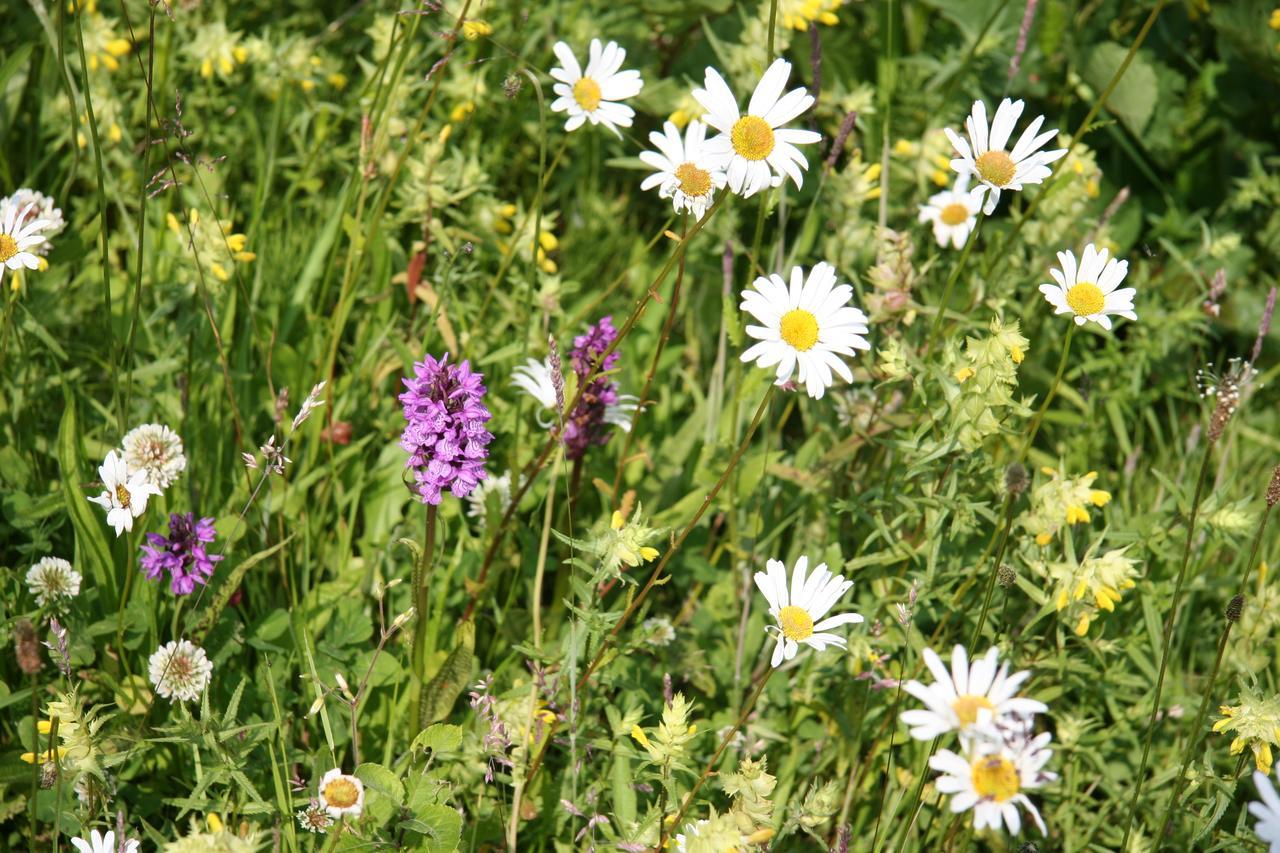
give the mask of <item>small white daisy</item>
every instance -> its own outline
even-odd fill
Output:
[[[1116,289],[1127,275],[1128,261],[1110,258],[1107,248],[1099,249],[1091,242],[1085,248],[1078,267],[1074,254],[1068,250],[1057,253],[1062,270],[1050,268],[1050,273],[1058,285],[1046,283],[1040,285],[1039,289],[1049,303],[1055,307],[1055,314],[1072,314],[1077,325],[1092,321],[1109,330],[1113,327],[1108,315],[1114,314],[1135,321],[1137,317],[1133,309],[1134,288]]]
[[[1259,820],[1253,828],[1261,841],[1268,845],[1269,853],[1280,853],[1280,797],[1268,776],[1256,770],[1252,776],[1262,802],[1252,802],[1248,804],[1248,811]]]
[[[682,138],[679,128],[671,121],[665,122],[662,133],[652,131],[648,138],[657,151],[644,151],[638,157],[656,171],[641,183],[641,190],[648,190],[658,186],[660,198],[671,198],[676,212],[690,211],[700,221],[713,199],[715,190],[723,188],[728,180],[720,165],[724,158],[712,154],[705,143],[706,125],[698,120],[689,121]]]
[[[621,138],[618,127],[631,127],[634,110],[619,102],[638,95],[643,87],[643,81],[637,70],[620,71],[627,52],[613,41],[603,45],[599,39],[592,39],[589,50],[589,59],[585,69],[581,69],[572,51],[565,42],[557,42],[552,49],[562,66],[551,69],[550,74],[556,81],[552,90],[558,97],[550,104],[553,112],[567,112],[569,116],[565,126],[566,131],[573,131],[588,120],[593,124],[601,124]]]
[[[707,152],[721,157],[731,191],[746,197],[766,188],[780,186],[784,175],[791,177],[797,188],[801,186],[808,161],[795,145],[817,143],[822,135],[813,131],[783,127],[811,107],[815,100],[802,86],[783,94],[791,69],[790,62],[777,58],[766,71],[754,91],[745,114],[740,113],[737,99],[720,74],[710,66],[705,69],[704,88],[693,90],[692,95],[707,112],[703,119],[721,133],[705,143]]]
[[[130,470],[145,472],[148,483],[162,490],[168,488],[185,468],[187,462],[181,438],[168,426],[149,423],[138,426],[125,435],[122,443],[124,459]]]
[[[122,457],[113,450],[108,452],[103,465],[99,467],[99,477],[105,488],[100,496],[88,498],[103,507],[107,512],[107,522],[115,529],[117,537],[123,532],[132,530],[134,519],[145,512],[149,496],[162,494],[160,489],[148,482],[146,472],[141,470],[131,471]]]
[[[926,204],[919,207],[919,222],[931,222],[935,239],[940,247],[945,247],[949,244],[958,249],[963,247],[976,225],[976,217],[982,206],[982,192],[968,190],[968,175],[958,177],[955,188],[932,195]]]
[[[26,582],[30,591],[35,597],[38,604],[42,606],[66,598],[73,598],[79,594],[82,577],[66,559],[55,557],[44,557],[31,567],[26,575]]]
[[[1031,676],[1029,670],[1008,675],[1008,663],[998,666],[998,648],[992,647],[986,655],[970,664],[964,646],[956,645],[953,650],[951,672],[947,671],[938,655],[931,649],[925,648],[922,654],[926,665],[935,678],[935,683],[927,687],[915,680],[906,683],[903,689],[926,704],[927,709],[904,711],[901,716],[902,721],[911,727],[910,734],[917,739],[928,740],[950,731],[958,731],[962,737],[976,733],[982,728],[1010,715],[1028,715],[1047,711],[1047,706],[1038,701],[1016,696],[1017,689]]]
[[[348,815],[357,818],[361,815],[364,801],[364,786],[357,776],[343,774],[339,768],[333,768],[324,775],[318,787],[318,796],[320,803],[331,817],[338,818]]]
[[[767,561],[767,572],[754,573],[754,582],[769,603],[769,614],[777,621],[777,626],[767,626],[766,630],[776,631],[776,643],[770,664],[776,668],[785,660],[793,660],[801,643],[821,652],[829,645],[845,649],[847,640],[837,635],[825,632],[840,625],[864,622],[862,615],[850,612],[822,618],[852,586],[853,582],[829,571],[825,563],[817,566],[811,574],[807,574],[808,557],[803,556],[798,559],[788,588],[785,563],[777,560]]]
[[[957,174],[975,177],[982,184],[974,190],[979,196],[986,194],[985,213],[989,215],[994,211],[1003,190],[1020,191],[1026,185],[1042,183],[1053,172],[1048,166],[1065,155],[1067,149],[1039,150],[1058,133],[1053,129],[1037,135],[1045,116],[1037,116],[1026,129],[1010,151],[1004,150],[1025,105],[1021,100],[1015,102],[1005,98],[998,107],[993,121],[988,125],[985,103],[980,100],[974,102],[971,115],[965,123],[970,143],[966,142],[949,128],[943,128],[959,156],[950,163]]]
[[[1022,825],[1019,804],[1027,811],[1043,835],[1048,832],[1036,807],[1023,792],[1037,788],[1056,778],[1056,774],[1042,770],[1053,754],[1047,747],[1052,735],[1045,733],[1034,738],[1012,743],[981,740],[968,743],[965,756],[943,748],[929,760],[929,766],[943,774],[935,781],[939,793],[952,794],[950,810],[955,813],[973,809],[975,830],[989,828],[999,831],[1003,824],[1013,836],[1019,834]]]
[[[114,831],[107,831],[105,835],[100,834],[98,830],[92,830],[88,841],[79,837],[74,837],[69,840],[79,853],[138,853],[140,846],[140,841],[131,839],[124,841],[118,849]]]
[[[40,259],[30,250],[36,249],[45,242],[45,237],[41,233],[50,223],[45,220],[27,218],[30,211],[34,209],[34,203],[29,203],[22,209],[7,199],[0,203],[0,282],[2,282],[5,269],[17,270],[21,268],[35,270],[40,267]]]
[[[184,639],[163,644],[149,659],[149,677],[158,695],[171,701],[192,701],[198,699],[209,684],[213,667],[202,648]]]
[[[38,191],[23,187],[17,190],[4,200],[0,200],[0,205],[7,201],[19,209],[27,211],[25,217],[19,217],[16,224],[20,227],[30,221],[38,220],[44,223],[40,230],[40,235],[46,239],[34,248],[35,254],[42,256],[47,255],[52,246],[51,238],[61,233],[65,226],[64,218],[54,199]]]
[[[848,285],[838,285],[834,266],[824,262],[813,267],[806,280],[804,270],[798,266],[791,271],[790,288],[779,274],[757,278],[753,283],[754,290],[744,290],[740,307],[764,325],[746,327],[747,334],[759,341],[741,355],[742,362],[755,361],[760,368],[776,366],[776,382],[780,385],[788,381],[798,365],[798,377],[811,397],[820,398],[833,382],[832,371],[850,383],[853,373],[839,356],[854,356],[857,349],[869,350],[867,317],[862,311],[847,304],[854,290]]]

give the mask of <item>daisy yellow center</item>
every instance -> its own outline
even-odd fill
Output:
[[[789,311],[782,317],[780,325],[780,334],[784,342],[801,352],[807,351],[815,345],[818,339],[818,323],[816,317],[810,312],[803,309],[794,309]]]
[[[345,777],[338,777],[326,784],[323,790],[324,797],[328,805],[339,808],[349,808],[357,804],[359,793],[355,784]]]
[[[0,263],[4,263],[8,261],[18,253],[18,246],[16,240],[10,235],[0,233]]]
[[[1089,282],[1078,282],[1066,293],[1066,300],[1071,309],[1079,316],[1088,316],[1098,314],[1103,310],[1105,303],[1105,296],[1096,284]]]
[[[963,204],[957,202],[946,205],[940,212],[939,218],[945,225],[952,226],[956,226],[962,224],[968,219],[969,211],[967,207]]]
[[[802,641],[813,635],[814,623],[807,610],[793,605],[782,608],[778,617],[782,632],[785,637],[793,641]]]
[[[582,109],[588,112],[594,111],[600,104],[602,97],[601,87],[594,79],[587,77],[582,77],[573,86],[573,97]]]
[[[131,507],[131,495],[127,488],[123,485],[116,485],[115,494],[117,501],[122,507],[127,509]]]
[[[774,132],[766,121],[758,116],[746,115],[736,121],[731,130],[731,140],[734,151],[745,159],[752,161],[763,160],[771,154],[775,146]]]
[[[710,174],[691,162],[686,162],[676,168],[673,174],[679,182],[679,190],[687,196],[694,197],[706,196],[710,191],[712,183]]]
[[[985,696],[965,694],[958,697],[952,704],[952,708],[957,715],[962,726],[968,727],[976,723],[980,710],[994,711],[994,706]]]
[[[985,181],[998,187],[1003,187],[1011,182],[1016,172],[1016,167],[1011,157],[1004,151],[993,150],[980,155],[975,163],[978,174]]]
[[[1020,791],[1020,779],[1018,771],[1011,761],[1002,757],[991,756],[978,759],[972,766],[972,781],[975,792],[981,797],[1003,803],[1015,796]]]

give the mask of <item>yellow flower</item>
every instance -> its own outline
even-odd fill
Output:
[[[918,145],[906,139],[898,139],[894,144],[892,150],[894,154],[906,157],[915,156],[918,152]]]
[[[215,21],[200,28],[195,37],[187,46],[187,52],[200,62],[200,73],[203,78],[210,79],[216,75],[224,79],[230,77],[238,65],[244,64],[249,56],[249,51],[240,43],[240,34],[229,30],[223,21]]]
[[[650,749],[650,742],[647,736],[643,730],[639,725],[633,725],[629,735],[638,742],[643,747],[647,750]]]
[[[210,833],[217,833],[222,831],[223,827],[223,823],[217,814],[211,812],[206,815],[206,822]]]
[[[1276,8],[1271,12],[1268,25],[1271,29],[1280,30],[1280,8]]]
[[[468,118],[475,111],[475,105],[469,101],[464,101],[455,106],[450,113],[450,121],[456,123],[460,123]],[[514,215],[514,205],[513,210],[511,215]]]
[[[1107,491],[1091,488],[1098,474],[1092,471],[1081,477],[1075,478],[1067,477],[1052,468],[1047,467],[1040,470],[1051,478],[1033,489],[1031,495],[1031,509],[1020,518],[1021,525],[1042,545],[1046,544],[1065,527],[1092,521],[1087,506],[1102,508],[1111,501],[1111,494]]]
[[[971,378],[975,375],[975,371],[970,367],[966,366],[959,369],[953,374],[955,379],[960,382],[963,382]]]
[[[481,37],[490,35],[493,31],[493,27],[489,23],[482,20],[471,20],[463,23],[462,30],[465,39],[469,41],[474,41]]]
[[[1110,550],[1101,556],[1088,555],[1080,562],[1069,561],[1032,564],[1035,570],[1056,583],[1055,608],[1069,624],[1074,621],[1074,632],[1082,637],[1094,619],[1100,618],[1100,611],[1114,612],[1116,604],[1120,603],[1124,591],[1135,588],[1136,560],[1124,556],[1125,548]]]
[[[934,184],[940,187],[946,187],[950,185],[950,175],[946,172],[940,169],[935,169],[931,174],[931,179]]]
[[[1265,699],[1249,689],[1239,697],[1237,705],[1219,707],[1223,718],[1214,723],[1212,730],[1219,733],[1234,732],[1235,736],[1230,747],[1231,754],[1240,754],[1247,745],[1253,751],[1257,771],[1270,775],[1273,760],[1272,746],[1280,746],[1280,696]]]
[[[21,760],[29,764],[44,764],[53,760],[55,752],[50,749],[37,754],[33,752],[29,752],[23,753],[20,757]],[[68,751],[66,747],[58,747],[56,751],[58,760],[61,761],[66,755]]]
[[[841,0],[782,0],[778,7],[779,18],[784,27],[801,32],[807,31],[813,22],[830,26],[839,22],[835,12],[841,4]]]

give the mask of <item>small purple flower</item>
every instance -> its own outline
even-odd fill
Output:
[[[438,506],[447,487],[455,497],[466,497],[487,474],[484,465],[493,436],[484,426],[492,415],[482,401],[486,391],[481,374],[472,371],[467,360],[450,366],[447,353],[440,361],[429,355],[415,365],[415,377],[402,379],[407,390],[399,396],[407,423],[400,444],[409,455],[406,467],[413,469],[420,501]]]
[[[611,407],[616,407],[619,401],[617,384],[605,374],[616,366],[620,355],[615,351],[605,358],[595,379],[584,386],[577,404],[566,419],[563,436],[567,459],[574,460],[582,458],[591,445],[606,445],[613,434],[607,416]],[[605,316],[584,334],[576,337],[571,355],[571,364],[581,383],[589,373],[593,364],[617,338],[617,330],[613,327],[610,316]]]
[[[178,595],[187,595],[194,591],[197,584],[204,585],[212,575],[215,563],[223,559],[223,555],[209,555],[205,546],[216,539],[213,517],[196,520],[194,513],[174,514],[170,518],[168,538],[156,533],[147,533],[149,544],[143,545],[140,566],[150,580],[158,580],[165,572],[169,572],[171,592]]]

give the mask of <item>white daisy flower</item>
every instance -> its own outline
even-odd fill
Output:
[[[644,151],[639,156],[642,161],[657,171],[641,182],[641,190],[648,190],[658,186],[660,198],[671,198],[676,212],[690,211],[700,220],[712,202],[715,190],[723,188],[728,180],[721,166],[724,157],[712,154],[705,142],[706,125],[699,121],[689,121],[682,138],[679,128],[671,121],[664,122],[663,133],[651,132],[648,138],[657,151]]]
[[[149,677],[158,695],[171,701],[192,701],[198,699],[209,684],[213,667],[202,648],[184,639],[179,641],[172,641],[158,648],[149,659]]]
[[[744,290],[740,307],[764,325],[746,325],[746,333],[759,341],[741,355],[742,362],[755,361],[760,368],[776,366],[776,382],[780,385],[788,381],[798,365],[798,378],[812,398],[821,398],[833,381],[832,370],[850,383],[853,373],[839,356],[854,356],[857,349],[869,350],[867,317],[862,311],[847,304],[854,290],[848,285],[838,285],[834,266],[823,262],[813,267],[806,280],[804,270],[798,266],[791,271],[790,288],[779,274],[757,278],[753,283],[754,290]]]
[[[17,190],[5,199],[0,201],[1,206],[6,201],[20,209],[27,209],[26,217],[20,217],[17,221],[18,227],[31,220],[38,220],[45,223],[38,233],[46,239],[33,249],[36,255],[45,256],[52,247],[50,239],[60,233],[65,227],[65,220],[54,199],[38,191],[25,187]]]
[[[64,598],[73,598],[79,594],[82,576],[72,568],[72,564],[64,559],[56,557],[44,557],[31,567],[26,575],[26,582],[30,592],[34,595],[38,604],[42,606]]]
[[[950,810],[955,813],[973,809],[975,830],[990,828],[998,831],[1005,825],[1013,836],[1019,834],[1022,825],[1019,804],[1027,811],[1043,835],[1048,832],[1036,807],[1023,792],[1037,788],[1057,777],[1042,769],[1052,756],[1052,751],[1046,748],[1052,735],[1045,733],[1031,739],[1012,743],[981,740],[969,743],[965,756],[943,748],[929,760],[929,766],[943,774],[935,781],[939,793],[952,794]]]
[[[850,612],[822,618],[852,586],[853,582],[829,571],[825,563],[817,566],[811,574],[807,574],[808,557],[803,556],[798,559],[788,588],[785,564],[778,560],[768,560],[767,571],[754,573],[755,583],[769,604],[769,614],[777,621],[777,626],[766,626],[776,632],[776,643],[770,664],[776,668],[785,660],[793,660],[801,643],[821,652],[829,645],[845,649],[847,640],[837,635],[825,632],[840,625],[864,622],[862,615]]]
[[[131,471],[122,456],[113,450],[108,452],[103,465],[99,467],[99,476],[105,488],[100,496],[88,498],[103,507],[107,512],[107,522],[115,529],[117,537],[123,532],[132,530],[134,519],[145,512],[149,496],[160,495],[162,490],[148,482],[146,471],[140,470]]]
[[[124,460],[130,470],[145,472],[148,483],[162,490],[168,488],[185,468],[187,462],[181,438],[168,426],[149,423],[138,426],[125,435],[122,443]]]
[[[922,223],[928,222],[932,224],[934,237],[940,247],[944,248],[949,244],[958,249],[963,247],[976,225],[976,217],[982,206],[982,192],[968,190],[968,175],[960,175],[953,189],[940,192],[931,196],[926,204],[920,206],[918,220]]]
[[[73,837],[69,840],[79,853],[138,853],[140,846],[140,841],[131,839],[124,841],[121,847],[117,848],[115,835],[114,831],[107,831],[105,835],[101,835],[98,830],[92,830],[88,841],[79,837]]]
[[[468,504],[467,516],[478,519],[481,527],[483,529],[487,511],[488,496],[497,493],[500,511],[505,511],[511,502],[511,472],[507,471],[500,476],[488,476],[477,485],[466,497]]]
[[[1053,129],[1037,135],[1045,116],[1037,116],[1026,129],[1010,151],[1004,150],[1025,105],[1021,100],[1015,102],[1005,98],[998,107],[993,122],[988,126],[985,103],[980,100],[974,102],[971,115],[965,122],[969,140],[968,144],[949,128],[943,129],[960,157],[951,161],[952,168],[961,175],[976,177],[981,185],[974,190],[980,196],[986,194],[984,212],[989,215],[994,211],[1003,190],[1020,191],[1025,185],[1042,183],[1053,172],[1048,166],[1065,155],[1067,149],[1039,150],[1058,133]]]
[[[814,98],[801,86],[783,95],[791,69],[790,63],[778,58],[766,71],[754,91],[745,114],[739,112],[737,99],[719,73],[708,66],[705,71],[704,88],[693,90],[692,95],[707,112],[703,120],[721,133],[706,143],[706,150],[711,154],[720,156],[727,174],[728,187],[745,198],[765,188],[780,186],[784,175],[791,177],[798,189],[803,183],[803,171],[807,169],[807,160],[795,145],[819,142],[821,135],[812,131],[783,127],[813,106]]]
[[[625,432],[630,432],[632,418],[640,403],[635,395],[627,395],[618,395],[616,403],[606,405],[602,421],[613,425]]]
[[[357,776],[343,774],[339,768],[333,768],[324,775],[318,787],[318,796],[320,803],[333,818],[340,818],[346,815],[358,818],[362,814],[364,799],[364,786]]]
[[[0,203],[0,281],[3,281],[4,269],[17,270],[21,268],[36,270],[40,265],[40,259],[31,250],[37,248],[46,241],[41,232],[51,223],[41,219],[29,219],[28,215],[34,208],[34,203],[29,203],[21,208],[7,199]]]
[[[1261,802],[1252,802],[1248,804],[1248,811],[1259,820],[1253,828],[1261,841],[1268,845],[1269,853],[1280,853],[1280,797],[1268,776],[1256,770],[1253,777]]]
[[[1047,706],[1038,701],[1016,696],[1017,689],[1031,676],[1029,670],[1008,675],[1008,662],[997,667],[999,651],[992,647],[986,655],[970,664],[964,646],[956,645],[953,650],[951,672],[947,671],[938,655],[931,649],[925,648],[922,654],[926,665],[935,678],[935,683],[927,687],[915,680],[906,683],[903,689],[926,704],[928,709],[904,711],[900,717],[910,728],[910,736],[923,740],[929,740],[949,731],[958,731],[962,737],[979,733],[982,728],[1011,715],[1028,715],[1047,711]]]
[[[513,371],[510,383],[526,392],[544,409],[554,409],[558,400],[552,376],[552,368],[549,359],[542,361],[529,357],[525,364],[516,367]]]
[[[581,69],[575,56],[566,43],[557,41],[553,49],[562,66],[551,69],[550,76],[559,82],[553,84],[553,92],[559,96],[549,107],[555,112],[567,112],[569,116],[565,126],[566,131],[573,131],[588,120],[593,124],[601,124],[621,138],[618,127],[631,127],[634,110],[619,102],[638,95],[644,85],[640,73],[634,70],[619,71],[627,51],[611,41],[602,46],[600,39],[592,39],[589,50],[589,60],[585,69]]]
[[[1107,248],[1099,249],[1091,242],[1085,248],[1078,266],[1074,255],[1070,250],[1058,252],[1061,270],[1051,268],[1050,273],[1058,285],[1046,283],[1040,285],[1039,289],[1049,303],[1055,307],[1055,314],[1072,314],[1077,325],[1092,321],[1109,330],[1113,327],[1108,315],[1115,314],[1136,322],[1132,299],[1136,292],[1134,288],[1116,289],[1127,275],[1128,261],[1110,258]]]

